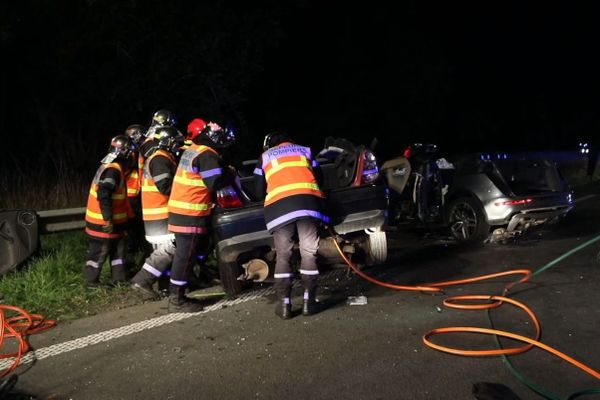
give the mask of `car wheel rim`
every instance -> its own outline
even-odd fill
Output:
[[[450,229],[455,237],[465,240],[470,238],[475,232],[477,225],[477,216],[475,210],[468,203],[459,203],[454,208],[450,216]]]

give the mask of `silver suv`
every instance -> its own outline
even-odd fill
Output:
[[[475,242],[487,239],[491,241],[501,241],[524,232],[534,226],[563,218],[573,207],[572,195],[555,162],[548,160],[541,154],[528,153],[514,154],[495,153],[468,155],[455,162],[455,168],[449,177],[449,192],[444,196],[446,222],[453,237],[462,242]]]

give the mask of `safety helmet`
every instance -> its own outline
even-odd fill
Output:
[[[104,164],[108,164],[116,160],[129,161],[133,157],[134,145],[132,140],[129,136],[122,134],[123,135],[118,135],[112,138],[111,143],[108,150],[108,154],[100,161]]]
[[[279,131],[275,131],[268,134],[264,137],[263,144],[263,151],[265,151],[272,147],[287,141],[292,141],[289,135],[285,133]]]
[[[144,139],[146,135],[147,130],[143,125],[137,124],[133,124],[126,128],[125,133],[125,134],[131,138],[135,146],[137,147],[141,144]]]
[[[205,128],[199,134],[206,138],[211,142],[212,142],[214,147],[219,148],[225,148],[229,146],[236,140],[236,136],[235,131],[231,125],[225,128],[220,127],[216,124],[207,124]]]
[[[184,143],[184,137],[175,127],[169,126],[165,126],[163,127],[159,127],[155,132],[153,136],[158,143],[157,147],[160,149],[163,149],[172,153],[176,154]]]
[[[195,118],[188,124],[187,131],[187,135],[186,139],[191,140],[192,140],[205,128],[207,124],[204,120],[199,118]]]
[[[155,112],[152,119],[152,126],[173,126],[177,124],[177,119],[174,114],[169,111],[170,110],[162,109]]]

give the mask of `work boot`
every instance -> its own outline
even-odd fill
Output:
[[[131,279],[132,284],[131,288],[141,296],[145,300],[157,300],[161,298],[160,294],[153,289],[153,285],[157,278],[146,270],[142,269]]]
[[[86,288],[91,289],[99,288],[100,284],[99,280],[100,274],[100,268],[95,268],[87,264],[84,268],[83,272]]]
[[[314,275],[302,274],[302,283],[304,290],[303,302],[302,313],[303,316],[309,316],[317,313],[319,305],[316,301],[316,292],[318,275]]]
[[[198,301],[185,296],[185,287],[171,284],[169,287],[168,312],[173,313],[189,313],[198,312],[203,310],[202,304]]]
[[[115,265],[111,265],[111,282],[113,286],[118,286],[119,284],[126,283],[127,281],[127,272],[125,264],[119,264]]]
[[[277,298],[280,299],[280,303],[278,303],[275,309],[275,314],[283,319],[290,319],[292,316],[291,306],[291,302],[292,278],[287,277],[285,278],[276,278],[274,287],[277,294]]]
[[[285,298],[279,303],[278,303],[275,309],[275,314],[282,319],[288,319],[292,318],[292,310],[290,298]]]
[[[316,288],[312,288],[312,289],[304,291],[303,305],[302,310],[302,316],[310,316],[319,312],[319,308],[318,304],[316,300]]]
[[[154,290],[153,290],[152,286],[148,286],[143,284],[134,282],[133,284],[132,282],[131,288],[144,300],[148,300],[152,301],[155,300],[159,300],[161,296],[160,297],[159,293]]]

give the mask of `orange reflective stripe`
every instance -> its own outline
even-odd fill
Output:
[[[170,197],[168,203],[169,212],[191,217],[201,217],[209,215],[213,206],[212,197],[203,180],[201,174],[194,168],[194,160],[201,154],[208,151],[218,154],[216,151],[207,146],[192,144],[183,154],[179,163],[174,179]]]
[[[155,152],[146,160],[143,175],[143,179],[141,188],[142,194],[142,214],[143,220],[149,221],[150,220],[154,221],[168,218],[168,202],[169,196],[160,193],[149,170],[151,162],[155,157],[161,156],[167,158],[174,167],[176,164],[174,157],[169,153],[161,149]]]
[[[106,170],[110,168],[116,169],[120,175],[120,180],[119,184],[115,189],[111,197],[112,201],[112,205],[113,223],[118,224],[125,223],[131,215],[130,208],[127,198],[127,189],[125,185],[125,178],[123,174],[122,167],[117,163],[109,163],[111,164],[101,165],[97,171],[91,186],[88,198],[85,220],[93,224],[102,225],[106,222],[103,218],[97,192],[100,180]]]
[[[290,151],[284,149],[281,156],[271,154],[269,160],[263,168],[265,172],[265,176],[267,183],[267,195],[265,199],[265,205],[271,204],[286,197],[296,195],[311,195],[322,198],[324,196],[317,183],[312,170],[310,160],[300,152],[290,155]]]

